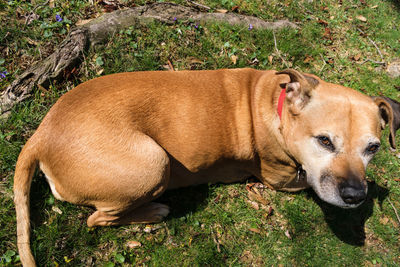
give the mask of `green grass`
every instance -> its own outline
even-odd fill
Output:
[[[395,152],[390,152],[385,131],[382,149],[369,166],[367,173],[369,184],[368,200],[359,209],[343,210],[324,203],[310,190],[294,193],[286,193],[260,189],[261,193],[270,203],[264,208],[254,209],[249,201],[245,183],[226,185],[204,185],[165,192],[160,201],[171,206],[172,212],[163,223],[152,225],[153,231],[147,234],[143,225],[97,228],[89,229],[84,222],[93,209],[73,205],[55,200],[41,174],[36,173],[32,187],[32,249],[39,266],[126,266],[135,265],[158,266],[195,265],[272,266],[398,266],[400,262],[400,226],[390,202],[400,211],[400,188],[399,184],[400,164]],[[286,63],[282,62],[275,49],[273,32],[266,30],[249,30],[245,27],[207,24],[196,29],[192,23],[181,21],[169,26],[158,23],[122,30],[107,43],[90,50],[76,74],[64,81],[52,84],[46,91],[37,89],[33,97],[15,107],[8,119],[0,123],[0,265],[11,266],[19,264],[16,245],[15,214],[12,199],[13,172],[19,151],[53,103],[64,93],[80,83],[100,75],[125,71],[162,70],[170,59],[175,69],[209,69],[243,67],[262,69],[285,69],[286,65],[318,75],[328,81],[345,85],[370,95],[383,95],[399,99],[400,93],[394,88],[400,84],[400,79],[391,79],[380,65],[362,61],[369,59],[380,61],[379,53],[367,36],[378,45],[387,63],[400,56],[400,7],[397,1],[366,0],[366,5],[359,1],[318,1],[293,1],[229,0],[219,1],[205,0],[200,2],[215,9],[229,9],[238,4],[239,12],[269,20],[286,18],[299,24],[300,28],[275,32],[277,47]],[[0,1],[0,19],[4,26],[0,28],[0,71],[8,70],[8,76],[0,81],[0,88],[5,88],[28,66],[50,54],[56,44],[65,38],[69,28],[80,19],[85,19],[102,10],[100,5],[91,6],[87,1],[56,1],[54,9],[46,5],[35,10],[40,17],[27,26],[22,16],[32,11],[35,5],[24,1]],[[128,241],[139,241],[142,246],[134,249],[127,246]],[[65,19],[59,23],[55,21],[56,13]],[[359,14],[368,20],[364,22],[357,19]],[[237,55],[236,65],[230,58]],[[330,34],[325,34],[325,28],[330,28]],[[368,36],[361,35],[358,28]],[[269,207],[274,211],[268,215]],[[186,1],[175,1],[182,4]]]

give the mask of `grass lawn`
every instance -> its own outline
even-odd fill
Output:
[[[87,228],[86,220],[92,209],[55,200],[40,172],[35,175],[31,191],[32,231],[31,248],[39,266],[178,266],[250,266],[400,266],[400,224],[394,211],[400,210],[400,161],[396,152],[390,152],[385,131],[382,148],[368,167],[369,192],[367,201],[358,209],[344,210],[324,203],[310,190],[294,193],[275,192],[250,182],[226,185],[204,185],[165,192],[159,201],[170,206],[173,212],[160,224],[96,228]],[[329,0],[325,1],[198,0],[213,10],[224,9],[269,20],[288,19],[299,24],[299,29],[287,29],[274,32],[220,24],[208,24],[197,27],[191,22],[178,21],[173,25],[154,23],[124,30],[114,35],[109,41],[90,50],[77,70],[65,80],[52,83],[48,88],[38,88],[32,97],[13,108],[11,115],[0,123],[0,266],[20,266],[16,243],[15,213],[12,198],[13,174],[17,158],[22,146],[35,130],[50,107],[61,95],[78,84],[98,76],[125,71],[164,70],[169,60],[176,70],[250,67],[258,69],[284,69],[288,67],[315,74],[328,81],[351,87],[368,95],[383,95],[400,100],[400,78],[392,78],[386,73],[384,65],[374,62],[383,60],[388,64],[400,58],[400,4],[397,0],[387,1],[370,0],[354,1]],[[104,12],[104,6],[83,0],[38,1],[0,1],[0,71],[6,76],[0,79],[0,91],[4,90],[25,69],[49,55],[76,23]],[[127,6],[146,4],[142,1],[119,1]],[[185,5],[187,1],[173,1]]]

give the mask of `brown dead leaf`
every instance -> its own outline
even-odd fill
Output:
[[[237,5],[236,5],[232,7],[231,10],[233,12],[237,12],[239,10],[239,6]]]
[[[117,6],[109,5],[105,5],[102,10],[102,11],[106,13],[110,13],[118,9],[118,8]]]
[[[39,44],[40,43],[36,41],[31,39],[32,38],[26,37],[27,42],[32,45],[38,46]]]
[[[251,191],[252,189],[256,184],[255,182],[251,183],[246,184],[246,189],[247,191]]]
[[[400,182],[400,179],[399,178],[395,178],[397,179],[394,179],[394,181]],[[400,88],[399,87],[399,89],[400,89]]]
[[[313,60],[313,57],[308,55],[306,55],[306,57],[303,61],[303,63],[307,63]]]
[[[50,0],[49,2],[49,6],[50,8],[54,8],[55,7],[54,0]]]
[[[248,196],[250,200],[258,202],[266,206],[269,205],[269,201],[262,197],[261,195],[251,191],[249,191],[248,194]]]
[[[235,55],[233,55],[230,57],[233,64],[236,65],[238,57]]]
[[[226,13],[229,11],[225,9],[217,9],[216,12],[219,13]]]
[[[169,59],[168,62],[169,70],[174,71],[175,71],[175,70],[171,61]]]
[[[326,26],[328,25],[328,22],[322,19],[318,19],[317,23],[318,21],[318,23],[323,25]]]
[[[272,216],[274,210],[270,205],[266,214],[264,216],[266,219],[270,217],[271,216]]]
[[[40,91],[44,94],[44,93],[48,93],[48,90],[41,85],[39,84],[37,84],[38,87]]]
[[[191,64],[203,64],[204,62],[194,57],[189,57],[188,59],[188,63]]]
[[[269,55],[271,56],[268,56],[268,60],[271,65],[273,61],[273,56]]]
[[[355,17],[357,18],[355,19],[357,19],[363,22],[366,22],[367,20],[364,16],[360,15],[359,15]]]
[[[260,234],[261,232],[261,230],[257,228],[249,228],[249,231]]]
[[[97,3],[103,7],[103,11],[107,13],[114,11],[118,9],[123,6],[116,0],[101,0]]]
[[[321,11],[329,11],[329,8],[326,6],[322,6],[321,9]]]
[[[389,222],[389,218],[387,217],[383,217],[379,219],[380,223],[384,225],[385,225]]]
[[[259,210],[259,206],[257,202],[251,201],[247,201],[251,207],[257,210]]]
[[[375,5],[370,8],[373,9],[374,9],[378,7],[378,5]]]
[[[361,56],[360,52],[359,54],[352,56],[351,59],[355,61],[359,61],[361,57]]]
[[[331,29],[327,27],[326,26],[323,36],[324,38],[329,40],[333,40],[331,33]]]
[[[248,197],[250,200],[258,202],[265,206],[268,206],[270,202],[266,199],[263,197],[258,188],[262,189],[261,190],[265,187],[261,183],[257,182],[259,183],[249,183],[246,185],[246,189],[248,192]]]
[[[94,19],[86,19],[84,20],[79,20],[76,22],[76,26],[80,26],[86,24]]]
[[[142,246],[142,244],[140,242],[136,241],[128,241],[127,244],[128,247],[131,248],[137,248]]]

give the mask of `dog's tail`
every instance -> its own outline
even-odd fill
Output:
[[[35,143],[33,136],[26,144],[20,154],[16,166],[14,180],[14,199],[16,211],[17,231],[17,243],[21,262],[23,266],[28,267],[36,266],[35,261],[30,248],[30,218],[29,203],[30,189],[33,175],[38,161],[36,157],[36,150],[34,144]]]

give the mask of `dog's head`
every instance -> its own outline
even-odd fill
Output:
[[[293,156],[307,173],[307,182],[315,191],[321,199],[331,204],[345,208],[357,207],[365,200],[367,193],[367,183],[365,177],[366,166],[380,148],[381,131],[388,124],[390,128],[390,145],[395,148],[395,132],[400,126],[400,104],[390,99],[378,97],[372,98],[346,87],[325,82],[314,76],[303,74],[294,70],[285,70],[276,74],[285,74],[289,76],[290,80],[281,85],[286,88],[285,113],[282,118],[281,131],[289,153]]]

